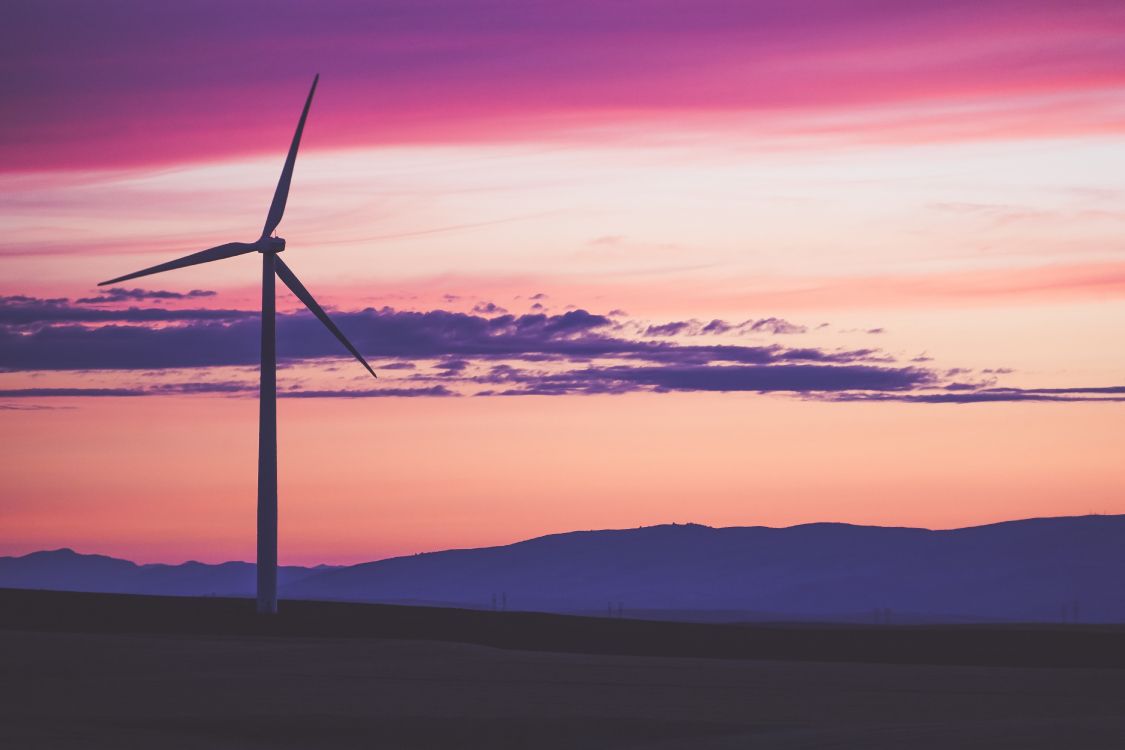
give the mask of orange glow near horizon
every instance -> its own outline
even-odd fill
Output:
[[[279,407],[281,562],[290,564],[351,563],[422,551],[509,543],[540,534],[676,522],[781,526],[820,521],[950,528],[1023,517],[1125,512],[1120,489],[1125,478],[1117,445],[1125,404],[831,404],[737,394],[639,394],[626,396],[331,400],[281,400]],[[20,437],[4,454],[7,502],[0,546],[8,555],[64,546],[148,562],[253,560],[255,412],[254,400],[196,397],[60,400],[61,410],[5,413],[7,427]]]

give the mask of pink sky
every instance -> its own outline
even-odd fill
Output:
[[[0,555],[63,546],[150,561],[252,559],[255,456],[253,312],[258,274],[248,257],[139,280],[111,299],[96,300],[95,282],[212,245],[256,236],[311,76],[321,74],[281,232],[287,262],[374,362],[382,387],[456,395],[349,399],[327,395],[366,387],[362,370],[289,318],[292,337],[279,385],[301,396],[281,401],[281,562],[351,562],[422,550],[509,542],[546,532],[679,521],[777,525],[826,520],[942,528],[1025,516],[1125,511],[1118,430],[1125,407],[1125,241],[1125,7],[1113,2],[846,3],[436,3],[218,4],[177,11],[134,2],[12,7],[0,33],[6,115],[0,123],[0,420],[6,440],[0,479]],[[510,389],[553,395],[495,396]]]

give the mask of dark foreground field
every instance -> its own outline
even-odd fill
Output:
[[[284,602],[282,614],[264,627],[246,600],[160,598],[0,590],[0,747],[225,748],[263,747],[760,748],[1125,748],[1125,634],[1118,628],[1014,627],[888,628],[704,625],[366,605]]]

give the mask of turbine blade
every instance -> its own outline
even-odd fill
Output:
[[[289,150],[262,233],[263,237],[269,236],[277,227],[281,220],[284,212],[290,187],[295,161],[303,130],[319,77],[318,73],[314,79]]]
[[[113,284],[143,276],[233,257],[255,251],[257,247],[253,244],[234,242],[214,247],[188,255],[178,259],[105,281],[99,282],[98,286]]]
[[[365,359],[336,326],[312,296],[283,261],[275,255],[274,259],[276,274],[283,282],[336,337],[350,353],[354,355],[373,377],[378,377]]]

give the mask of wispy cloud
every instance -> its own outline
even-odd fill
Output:
[[[796,334],[807,333],[807,327],[776,317],[752,319],[738,323],[717,319],[706,322],[694,319],[646,325],[642,331],[643,335],[650,337],[670,337],[686,335],[692,336],[737,333]]]
[[[194,299],[216,296],[216,292],[208,290],[194,290],[184,293],[160,290],[149,290],[138,288],[129,289],[116,287],[111,287],[95,297],[78,298],[75,302],[81,304],[107,304],[132,301],[151,301]]]
[[[120,322],[125,323],[227,321],[243,319],[255,319],[261,315],[254,311],[222,309],[168,309],[155,307],[104,308],[70,304],[66,298],[38,298],[22,295],[0,296],[0,327],[40,326],[48,324],[73,323],[97,323]]]
[[[1105,387],[1041,388],[1024,389],[1020,388],[954,388],[938,393],[892,393],[854,392],[822,396],[827,400],[840,401],[896,401],[916,403],[947,404],[967,404],[1028,401],[1037,402],[1112,402],[1125,401],[1125,386],[1109,386]]]
[[[257,395],[257,388],[251,384],[229,383],[206,384],[188,383],[173,383],[154,386],[122,388],[44,388],[0,389],[0,398],[35,398],[138,397],[195,394]],[[321,390],[309,389],[293,389],[277,392],[279,398],[330,398],[443,397],[459,395],[443,386],[404,388],[387,387],[383,388]],[[0,404],[0,409],[7,406]]]
[[[525,372],[510,370],[481,379],[484,383],[518,384],[522,387],[486,391],[484,395],[559,395],[581,393],[621,393],[645,390],[656,391],[784,392],[899,391],[931,385],[935,380],[933,373],[917,368],[861,365],[763,364],[759,365],[704,365],[612,366],[592,367],[555,374]]]

